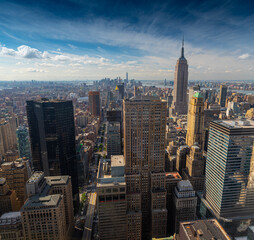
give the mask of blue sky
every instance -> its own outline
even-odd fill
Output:
[[[173,80],[175,63],[180,54],[182,36],[185,35],[185,54],[189,64],[189,80],[254,80],[254,70],[254,1],[227,1],[219,0],[205,1],[141,0],[137,1],[107,0],[95,0],[91,1],[81,0],[55,1],[51,0],[37,1],[24,0],[20,1],[0,0],[0,80],[75,80],[98,79],[109,77],[125,76],[125,72],[129,72],[129,77],[141,80],[159,80],[164,79]]]

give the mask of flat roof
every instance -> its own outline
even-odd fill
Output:
[[[166,171],[165,176],[169,178],[180,179],[182,178],[178,172],[167,172]]]
[[[19,212],[6,212],[8,213],[4,213],[0,218],[1,219],[12,218],[16,218],[21,216],[21,213]]]
[[[211,239],[230,240],[231,239],[227,234],[225,230],[220,225],[217,220],[213,219],[209,219],[205,220],[200,220],[188,222],[182,222],[181,225],[182,225],[184,229],[184,233],[188,236],[188,239],[192,240],[196,240],[198,234],[199,238],[199,239],[208,240],[206,239]]]
[[[121,166],[124,167],[125,165],[124,156],[122,155],[112,155],[111,158],[111,167],[117,167]]]
[[[218,120],[214,121],[214,122],[219,124],[225,127],[232,129],[232,128],[237,129],[237,128],[240,129],[238,128],[249,129],[254,128],[254,122],[253,120],[241,119],[234,119],[232,120]]]
[[[23,209],[30,210],[41,208],[54,208],[58,206],[60,201],[61,201],[62,197],[60,194],[56,194],[54,195],[43,196],[37,195],[33,196],[27,200],[22,208],[23,211]]]
[[[49,176],[45,177],[47,184],[51,186],[54,185],[59,185],[64,184],[64,185],[68,183],[70,177],[67,175],[63,176]]]
[[[35,182],[43,176],[44,176],[44,172],[40,171],[36,171],[36,173],[35,171],[29,179],[28,179],[27,183],[34,183]]]

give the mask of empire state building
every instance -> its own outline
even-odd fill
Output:
[[[173,93],[172,112],[173,113],[178,115],[183,114],[187,114],[188,105],[187,98],[188,75],[188,64],[186,59],[184,56],[184,39],[182,42],[182,47],[181,56],[177,61],[175,68],[174,89]]]

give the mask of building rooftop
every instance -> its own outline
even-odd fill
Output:
[[[177,183],[177,188],[178,186],[179,191],[193,191],[193,187],[189,180],[183,180]]]
[[[27,183],[33,183],[37,181],[43,177],[44,176],[44,172],[40,171],[36,171],[36,173],[35,171],[29,179],[28,179]]]
[[[56,185],[67,184],[70,178],[70,177],[66,175],[67,176],[53,176],[45,177],[47,184],[51,186],[54,185]]]
[[[6,212],[8,213],[3,213],[5,214],[1,215],[0,219],[13,218],[20,217],[21,215],[21,213],[19,212]]]
[[[196,92],[193,96],[193,97],[198,98],[203,98],[202,94],[200,92]]]
[[[210,219],[208,220],[201,220],[189,222],[183,222],[181,223],[181,227],[183,227],[183,234],[188,236],[188,240],[198,240],[196,239],[205,240],[212,239],[229,240],[231,239],[227,234],[225,231],[218,222],[218,221],[214,219]],[[185,236],[181,236],[182,234],[181,229],[180,231],[180,238]]]
[[[218,120],[214,121],[214,122],[223,126],[230,129],[250,129],[254,128],[254,122],[253,120],[239,119],[234,120],[236,119],[232,120]]]
[[[111,167],[120,167],[118,166],[124,167],[125,165],[124,156],[122,155],[112,155],[111,158]]]
[[[33,196],[26,201],[21,211],[24,209],[27,210],[31,210],[39,208],[53,208],[57,207],[60,202],[62,198],[63,197],[59,194],[54,194],[56,195],[51,195],[40,197],[42,196],[38,195]]]
[[[17,223],[21,223],[21,213],[19,212],[7,212],[9,213],[4,213],[0,218],[0,226],[12,225]]]
[[[165,173],[166,178],[171,178],[174,179],[172,178],[177,179],[181,179],[182,178],[178,172],[169,172]]]

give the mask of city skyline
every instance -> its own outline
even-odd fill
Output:
[[[0,2],[0,80],[97,80],[114,75],[124,77],[127,71],[130,77],[139,80],[173,80],[175,61],[180,55],[182,35],[185,35],[185,54],[189,64],[189,80],[253,80],[254,66],[253,51],[251,45],[254,32],[252,23],[254,19],[252,12],[254,2],[246,1],[244,5],[237,1],[227,1],[223,3],[219,1],[185,1],[180,4],[175,1],[152,1],[135,3],[131,1],[127,3],[120,1],[96,1],[92,3],[74,0],[63,1],[60,5],[53,1],[40,1],[34,2],[29,0],[20,2],[14,0]]]

